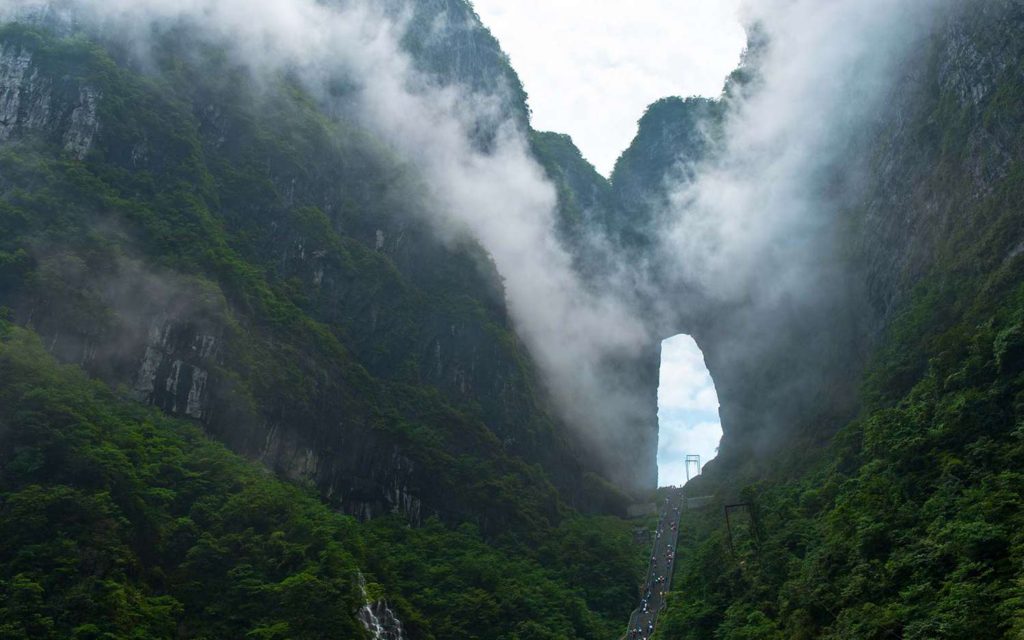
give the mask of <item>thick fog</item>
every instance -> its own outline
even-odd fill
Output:
[[[747,85],[732,85],[721,140],[714,141],[719,153],[696,166],[696,176],[669,186],[674,200],[672,223],[665,236],[666,253],[679,259],[678,272],[701,283],[707,295],[733,301],[754,295],[772,303],[784,296],[814,294],[820,269],[835,260],[831,222],[843,204],[844,186],[858,177],[850,173],[861,170],[857,144],[869,140],[876,125],[886,119],[889,100],[898,89],[907,57],[921,48],[946,0],[747,0],[741,15],[756,43],[745,63],[755,76]]]
[[[36,0],[7,0],[7,16],[57,7],[109,36],[128,39],[143,60],[154,27],[184,23],[196,37],[224,45],[260,79],[288,70],[325,103],[335,100],[328,88],[341,77],[356,88],[345,107],[417,172],[426,193],[428,217],[442,238],[472,237],[489,252],[504,281],[508,305],[517,330],[541,367],[566,418],[604,443],[609,433],[644,418],[650,398],[640,398],[614,374],[616,362],[629,361],[665,337],[652,328],[670,325],[680,306],[705,301],[744,306],[747,335],[735,345],[734,362],[751,358],[751,326],[769,343],[778,332],[771,319],[776,308],[812,309],[836,285],[835,217],[847,188],[836,189],[836,177],[853,184],[860,167],[849,154],[870,131],[897,85],[902,62],[922,40],[944,0],[765,0],[748,3],[742,18],[769,45],[749,52],[747,62],[755,78],[746,85],[732,84],[723,119],[711,158],[690,159],[686,179],[668,185],[671,203],[659,235],[659,272],[701,294],[691,300],[658,290],[636,263],[610,265],[620,285],[597,291],[583,283],[555,233],[556,191],[528,150],[526,134],[503,107],[506,95],[483,95],[461,86],[443,86],[419,73],[400,43],[407,15],[395,10],[396,2],[340,2],[328,5],[311,0],[75,0],[53,3]],[[635,301],[638,292],[649,301],[641,318]],[[493,134],[486,145],[477,138],[482,126]],[[449,25],[432,24],[440,38]]]
[[[554,396],[572,422],[600,431],[603,425],[622,425],[618,411],[635,411],[629,398],[603,379],[604,361],[634,355],[650,339],[643,324],[616,297],[597,295],[582,285],[554,231],[556,191],[528,150],[526,134],[502,109],[506,96],[474,93],[462,86],[443,86],[419,74],[399,44],[408,15],[394,9],[394,3],[350,2],[327,5],[310,0],[123,0],[49,2],[24,0],[8,5],[8,11],[23,16],[56,9],[70,19],[115,38],[128,39],[143,62],[153,29],[187,25],[191,36],[224,45],[259,78],[270,79],[283,70],[298,76],[313,94],[329,103],[331,82],[340,78],[357,87],[354,95],[345,95],[345,111],[355,111],[360,121],[417,171],[429,202],[426,209],[440,236],[451,239],[470,234],[489,252],[504,282],[508,304],[517,330],[546,375]],[[489,144],[481,145],[475,137],[481,126],[495,132]],[[439,22],[431,27],[441,33],[449,26]]]
[[[718,110],[704,129],[711,151],[704,157],[681,157],[666,186],[667,204],[657,217],[664,222],[659,235],[658,272],[673,303],[668,311],[699,320],[693,332],[709,360],[723,405],[724,451],[732,433],[747,432],[744,445],[758,450],[774,448],[783,430],[792,430],[805,420],[841,419],[856,409],[856,372],[870,338],[864,326],[867,304],[855,261],[855,212],[864,200],[877,136],[900,121],[895,98],[923,62],[934,28],[950,4],[943,0],[749,0],[741,14],[751,38],[741,74],[728,82]],[[691,330],[684,320],[677,330]]]

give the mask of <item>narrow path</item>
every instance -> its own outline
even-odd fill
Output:
[[[656,531],[650,563],[639,607],[632,613],[625,638],[629,640],[646,640],[653,635],[658,614],[664,606],[664,594],[670,590],[677,542],[680,517],[683,506],[683,489],[676,488],[671,490],[661,505],[661,511]]]

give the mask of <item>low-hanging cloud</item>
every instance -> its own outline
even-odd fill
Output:
[[[722,299],[735,299],[756,293],[770,299],[805,289],[807,277],[833,258],[829,232],[840,205],[835,181],[848,177],[842,172],[862,169],[856,164],[858,143],[870,137],[876,124],[885,118],[886,101],[896,88],[908,56],[922,45],[946,0],[838,0],[824,3],[811,0],[762,0],[745,4],[744,20],[767,44],[762,51],[752,51],[750,65],[757,77],[748,87],[736,88],[738,97],[730,100],[717,155],[697,168],[695,176],[672,186],[674,224],[665,238],[671,254],[683,260],[681,271],[703,284],[707,293]]]
[[[797,310],[785,317],[827,308],[842,273],[836,259],[836,216],[848,191],[838,181],[850,181],[862,167],[847,160],[875,123],[899,77],[901,66],[927,33],[931,22],[948,0],[764,0],[748,3],[744,16],[771,45],[750,55],[756,79],[744,87],[734,86],[712,147],[717,151],[679,173],[687,177],[668,185],[671,205],[660,219],[669,221],[658,233],[657,278],[649,279],[646,265],[627,263],[604,265],[612,275],[600,290],[582,280],[555,231],[557,193],[530,153],[524,132],[502,105],[506,97],[443,84],[419,72],[400,44],[404,27],[400,1],[231,0],[9,0],[0,10],[0,18],[55,7],[113,37],[127,38],[143,58],[153,27],[186,23],[194,36],[225,47],[259,79],[289,72],[329,106],[336,79],[343,78],[355,88],[342,107],[388,144],[420,176],[428,217],[443,238],[472,237],[488,251],[504,281],[508,306],[518,332],[541,367],[564,415],[608,450],[630,437],[623,430],[649,419],[651,400],[621,378],[632,370],[617,365],[644,356],[689,304],[720,304],[735,311],[729,329],[738,335],[733,351],[717,358],[732,368],[749,367],[777,347],[781,306]],[[477,139],[482,123],[494,134],[485,145]],[[700,292],[696,297],[679,297],[679,291]]]
[[[400,43],[408,13],[401,10],[401,2],[374,3],[359,1],[328,3],[307,0],[105,0],[101,4],[85,0],[14,0],[7,16],[53,11],[113,38],[126,39],[144,61],[152,29],[185,24],[192,37],[222,46],[251,69],[255,79],[268,79],[285,72],[299,79],[311,93],[331,107],[331,82],[343,77],[353,88],[339,108],[384,140],[401,160],[416,171],[427,202],[424,210],[442,238],[472,237],[488,251],[504,283],[508,306],[516,328],[545,375],[554,396],[567,418],[598,439],[626,419],[623,414],[642,410],[608,378],[607,362],[632,357],[650,341],[645,325],[616,297],[599,294],[583,284],[555,231],[557,192],[529,151],[526,134],[503,107],[504,96],[482,94],[458,85],[443,85],[419,73]],[[485,145],[477,140],[482,122],[493,134]]]
[[[910,72],[949,1],[943,0],[750,0],[742,11],[752,42],[746,61],[746,79],[728,84],[722,100],[721,122],[707,128],[712,153],[706,158],[684,158],[667,185],[669,205],[660,218],[668,221],[660,234],[659,273],[671,283],[669,290],[693,295],[675,306],[704,305],[720,311],[721,319],[705,332],[715,334],[715,365],[730,375],[731,406],[746,405],[732,416],[767,439],[801,419],[799,407],[815,411],[828,404],[839,379],[855,367],[860,328],[855,323],[860,292],[846,254],[850,248],[842,215],[855,207],[869,173],[871,143],[882,127],[893,121],[892,98]]]

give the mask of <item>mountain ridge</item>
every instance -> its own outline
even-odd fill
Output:
[[[69,2],[0,28],[0,366],[6,400],[0,412],[0,523],[33,525],[0,559],[0,630],[15,637],[130,637],[132,625],[147,624],[153,637],[330,637],[303,606],[312,589],[336,594],[330,624],[358,637],[359,571],[394,608],[411,638],[478,637],[480,625],[497,638],[611,637],[626,619],[644,563],[623,513],[656,488],[657,397],[660,339],[687,332],[701,345],[718,390],[725,436],[718,458],[687,492],[710,497],[711,510],[688,512],[670,604],[657,638],[964,637],[980,625],[1003,638],[1019,631],[1019,464],[1021,193],[1021,2],[1004,0],[946,15],[908,56],[906,70],[856,141],[834,148],[815,170],[827,219],[795,243],[756,247],[754,271],[735,270],[741,296],[714,290],[687,255],[667,253],[660,235],[678,202],[694,197],[701,170],[723,160],[730,121],[762,87],[772,38],[753,28],[748,54],[718,100],[667,98],[650,105],[610,180],[599,175],[565,134],[531,131],[526,93],[496,41],[462,0],[415,2],[401,43],[428,92],[459,83],[493,96],[463,113],[475,159],[501,152],[511,126],[554,191],[554,231],[584,289],[622,303],[644,322],[645,344],[609,354],[588,372],[631,403],[622,423],[586,436],[570,420],[517,326],[495,258],[469,233],[436,228],[425,209],[444,201],[398,144],[359,118],[358,85],[329,74],[330,110],[303,82],[301,64],[258,77],[187,20],[153,32],[146,57],[62,13]],[[724,527],[716,509],[739,502],[748,507],[735,530]],[[208,504],[193,485],[209,461],[215,470]],[[770,284],[803,270],[813,274],[779,296]],[[205,602],[202,593],[228,593],[238,615]],[[170,480],[160,474],[159,446],[175,449]],[[182,561],[202,557],[218,568],[207,574]],[[60,536],[88,552],[63,555]],[[116,531],[116,546],[97,546],[103,531]],[[74,611],[83,597],[105,605]],[[210,435],[249,462],[205,440]]]

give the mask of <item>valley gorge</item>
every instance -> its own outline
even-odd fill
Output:
[[[683,492],[695,502],[681,517],[675,575],[654,638],[1015,638],[1024,632],[1024,443],[1021,425],[1024,359],[1022,126],[1024,122],[1024,3],[1015,0],[897,3],[873,0],[873,15],[845,2],[812,10],[801,0],[748,25],[748,50],[718,99],[665,97],[648,108],[609,179],[600,175],[566,135],[532,130],[526,92],[498,43],[465,0],[295,3],[295,14],[239,19],[237,2],[118,2],[103,10],[78,1],[0,3],[0,534],[0,638],[620,638],[650,558],[635,532],[652,524],[628,515],[657,499],[657,391],[661,340],[684,332],[697,340],[718,391],[723,437],[717,458]],[[818,28],[819,61],[791,54],[806,31]],[[738,503],[748,509],[733,529],[722,510]],[[846,23],[852,35],[831,37],[824,28]]]

